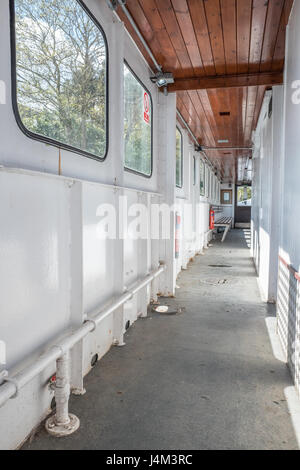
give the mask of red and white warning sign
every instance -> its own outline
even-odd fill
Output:
[[[150,98],[147,92],[144,92],[144,97],[143,101],[144,105],[144,121],[148,124],[149,124],[150,118]]]

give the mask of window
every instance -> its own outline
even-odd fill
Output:
[[[237,188],[237,205],[240,207],[251,207],[252,203],[252,187],[250,186],[242,186]]]
[[[193,185],[195,186],[197,181],[196,168],[197,167],[196,160],[195,156],[193,156]]]
[[[206,168],[206,173],[207,179],[206,177],[207,188],[206,192],[207,194],[207,198],[210,199],[211,184],[210,171],[209,167],[207,165]]]
[[[182,134],[180,130],[176,127],[176,185],[178,188],[182,188],[183,184],[183,147]]]
[[[220,202],[220,185],[218,179],[215,181],[217,181],[216,188],[216,199],[218,205]]]
[[[210,197],[211,201],[213,201],[214,187],[214,180],[212,171],[210,171]]]
[[[80,0],[15,0],[11,4],[14,17],[14,32],[12,28],[13,56],[13,65],[15,62],[14,91],[14,107],[19,126],[30,137],[98,159],[105,158],[108,146],[107,105],[107,48],[105,36],[100,26]]]
[[[125,168],[130,171],[136,172],[145,176],[150,177],[152,173],[152,99],[150,94],[135,75],[126,63],[124,65],[124,134],[125,156]]]
[[[210,191],[209,184],[209,178],[210,174],[209,173],[209,169],[207,165],[205,165],[205,197],[208,198],[209,198],[209,189]]]
[[[205,165],[203,161],[201,159],[200,161],[200,196],[205,196]]]

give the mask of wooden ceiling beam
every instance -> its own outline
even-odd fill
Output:
[[[261,72],[259,73],[255,73],[231,75],[213,76],[208,76],[199,78],[195,77],[185,78],[179,78],[175,79],[175,83],[168,85],[168,92],[200,90],[207,89],[236,88],[254,86],[271,86],[283,84],[283,72]]]

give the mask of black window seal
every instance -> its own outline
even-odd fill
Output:
[[[153,175],[153,123],[154,109],[153,104],[152,95],[148,88],[146,87],[142,81],[134,71],[132,67],[129,64],[126,59],[124,59],[124,63],[134,77],[140,84],[148,94],[150,96],[151,108],[151,170],[149,175],[146,174],[129,168],[125,166],[125,141],[124,144],[124,170],[127,172],[149,179],[151,179]],[[123,84],[124,82],[124,75],[123,77]],[[125,97],[125,92],[124,94],[124,99]],[[124,102],[123,105],[124,107]]]
[[[182,189],[183,187],[183,135],[181,130],[177,125],[176,128],[180,134],[181,136],[181,185],[178,185],[176,180],[176,186],[178,189]]]
[[[11,54],[11,78],[12,88],[11,92],[12,96],[12,106],[16,121],[22,132],[28,137],[32,139],[60,149],[69,151],[89,158],[101,162],[105,160],[108,154],[109,148],[109,51],[107,38],[104,30],[98,21],[95,17],[83,2],[82,0],[74,0],[78,3],[100,31],[103,37],[106,51],[106,131],[106,149],[103,157],[100,157],[93,154],[64,143],[59,142],[54,139],[31,132],[23,123],[19,113],[17,97],[17,93],[16,44],[15,12],[15,0],[10,0],[10,32]]]

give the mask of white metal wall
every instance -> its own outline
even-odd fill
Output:
[[[255,150],[254,171],[254,203],[252,217],[252,251],[259,275],[260,284],[264,298],[269,301],[277,300],[278,333],[291,371],[296,385],[300,393],[300,303],[299,299],[300,275],[300,221],[299,217],[300,197],[300,186],[299,182],[300,168],[299,150],[300,144],[299,124],[300,120],[300,58],[298,52],[300,44],[300,3],[295,1],[287,30],[285,75],[284,87],[273,87],[273,111],[271,119],[267,114],[267,106],[263,107],[258,127],[254,137]]]
[[[150,81],[148,66],[120,22],[108,8],[105,0],[86,0],[86,4],[101,24],[107,36],[109,55],[109,109],[111,118],[109,125],[109,151],[105,162],[98,162],[62,149],[61,175],[59,175],[59,154],[56,148],[30,139],[23,134],[17,125],[12,109],[11,94],[9,0],[3,0],[0,4],[0,84],[5,93],[0,105],[0,163],[3,167],[0,171],[0,339],[8,344],[6,369],[12,374],[39,355],[69,329],[82,323],[87,313],[102,306],[151,269],[156,268],[160,260],[167,263],[167,271],[150,288],[146,288],[104,322],[98,330],[90,335],[72,351],[72,386],[82,391],[84,375],[89,371],[92,357],[96,353],[101,357],[108,351],[114,339],[121,342],[127,321],[131,324],[141,315],[145,315],[151,297],[155,298],[158,291],[164,295],[173,295],[175,291],[176,274],[192,255],[201,250],[207,242],[209,198],[199,199],[199,180],[193,189],[190,164],[193,152],[184,129],[184,186],[180,194],[175,188],[175,164],[176,95],[163,96]],[[127,196],[129,205],[142,203],[150,207],[151,202],[172,205],[189,201],[192,205],[192,217],[184,221],[185,225],[196,229],[195,238],[181,244],[180,262],[176,262],[174,249],[175,221],[171,215],[171,238],[165,241],[151,240],[100,240],[97,234],[97,207],[102,203],[112,204],[118,213],[119,196]],[[153,99],[154,142],[153,174],[150,180],[123,170],[123,62],[124,58],[150,91]],[[16,448],[48,412],[52,394],[46,384],[56,368],[54,363],[21,391],[20,395],[0,409],[0,449]],[[149,229],[156,222],[149,217]]]
[[[179,255],[176,261],[176,276],[183,269],[187,269],[189,262],[198,254],[202,253],[205,248],[207,248],[212,236],[209,226],[209,213],[210,205],[219,204],[218,194],[212,195],[210,191],[210,178],[206,178],[205,190],[206,194],[204,197],[200,196],[200,160],[203,160],[202,156],[194,150],[194,145],[190,143],[187,134],[179,123],[176,123],[183,135],[183,188],[176,188],[175,194],[177,210],[180,216],[180,230]],[[205,162],[205,175],[210,174],[211,170]],[[194,177],[194,157],[195,159],[195,180]]]
[[[299,91],[300,85],[300,58],[298,52],[300,44],[300,3],[295,1],[288,28],[287,36],[286,57],[285,86],[283,121],[284,138],[282,160],[282,181],[280,189],[282,209],[281,218],[280,256],[283,261],[280,262],[280,272],[278,294],[278,326],[282,325],[285,319],[287,328],[283,332],[281,339],[297,388],[300,394],[300,313],[299,290],[300,277],[296,273],[300,271],[300,221],[299,217],[300,197],[300,186],[299,182],[300,166],[299,153],[300,137],[299,133],[300,107]],[[280,307],[280,301],[286,300],[286,309]],[[286,270],[285,265],[289,266],[287,279],[283,275]]]
[[[281,215],[281,199],[280,192],[282,173],[283,133],[283,86],[273,87],[273,91],[266,94],[257,129],[254,135],[253,191],[252,212],[252,251],[258,275],[258,279],[263,299],[272,303],[276,302],[277,290],[278,256],[279,252]],[[270,113],[272,101],[272,111]]]

